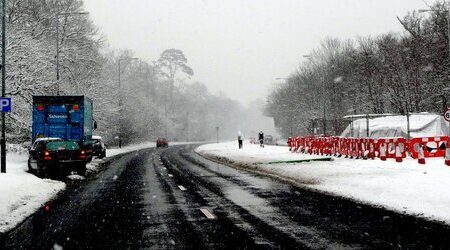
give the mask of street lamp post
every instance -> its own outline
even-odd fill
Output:
[[[323,126],[323,135],[326,135],[326,85],[324,77],[322,75],[321,79],[323,83],[322,86],[323,87],[322,92],[324,97],[322,101],[323,111],[323,116],[322,120]]]
[[[326,110],[325,101],[324,99],[323,108],[323,135],[326,135]],[[324,90],[325,92],[325,89]]]
[[[216,142],[218,145],[219,141],[219,126],[216,126]]]
[[[407,127],[407,140],[409,141],[411,137],[410,136],[410,115],[409,106],[407,102],[406,103],[405,107],[406,111]]]
[[[2,97],[5,97],[5,89],[6,91],[5,84],[6,75],[5,73],[6,56],[5,58],[6,49],[6,0],[2,0],[2,63],[1,67],[2,71]],[[1,130],[1,137],[0,141],[1,153],[0,158],[1,158],[0,162],[1,168],[0,172],[2,173],[6,173],[6,133],[5,114],[3,111],[1,117],[2,119]]]
[[[60,92],[59,85],[60,74],[59,71],[59,18],[60,16],[79,15],[86,15],[90,13],[88,12],[64,12],[60,13],[57,13],[56,16],[56,70],[57,90],[57,95],[59,95],[59,90]]]
[[[119,130],[120,128],[119,135],[119,148],[123,147],[122,146],[122,127],[121,129],[122,121],[121,123],[122,119],[122,96],[123,95],[119,94]],[[119,93],[121,90],[121,61],[127,60],[129,61],[134,60],[138,60],[138,58],[134,58],[136,57],[132,58],[122,58],[118,60],[118,85]]]

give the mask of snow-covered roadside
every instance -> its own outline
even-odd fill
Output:
[[[144,142],[142,143],[134,144],[130,145],[120,148],[115,148],[107,149],[107,157],[111,157],[116,155],[126,153],[132,151],[148,148],[155,147],[157,143],[153,142]]]
[[[247,143],[249,142],[244,142],[243,149],[239,150],[237,147],[237,142],[226,142],[228,143],[211,144],[203,145],[197,148],[196,152],[203,154],[207,154],[215,156],[224,157],[230,160],[241,163],[246,164],[256,164],[267,163],[275,161],[289,161],[296,160],[315,159],[324,158],[323,156],[309,155],[297,154],[293,154],[289,152],[287,147],[279,146],[272,146],[266,145],[263,149],[258,145]]]
[[[11,229],[42,206],[45,202],[49,200],[66,187],[65,183],[58,181],[47,179],[41,179],[27,172],[27,162],[28,156],[25,150],[21,152],[8,152],[7,157],[7,174],[0,174],[0,233]]]
[[[257,170],[276,175],[294,181],[300,185],[313,189],[348,198],[372,205],[381,206],[393,210],[407,213],[441,221],[450,224],[450,168],[446,167],[443,159],[427,159],[427,165],[419,165],[414,159],[407,159],[402,163],[397,163],[391,159],[385,162],[378,160],[356,160],[340,158],[334,158],[334,161],[326,162],[310,162],[291,164],[267,164],[267,162],[273,161],[295,159],[303,159],[313,156],[289,152],[287,147],[266,146],[265,148],[259,148],[259,146],[246,143],[242,150],[237,149],[237,142],[203,145],[196,149],[198,153],[207,156],[219,158],[224,158],[237,164],[247,165],[257,162],[253,167]]]
[[[47,179],[41,179],[27,172],[27,161],[28,157],[27,150],[14,145],[15,147],[10,146],[11,150],[7,155],[7,174],[0,174],[0,233],[5,232],[13,228],[19,223],[32,214],[55,196],[66,187],[65,182]],[[120,149],[107,149],[107,157],[111,157],[116,155],[146,148],[155,147],[155,142],[145,142],[124,147]],[[87,166],[90,171],[97,172],[99,163],[106,161],[107,159],[95,159]],[[83,180],[84,177],[77,175],[72,175],[67,177],[72,180]],[[173,143],[176,144],[183,144],[181,143]]]

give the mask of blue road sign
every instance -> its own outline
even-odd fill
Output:
[[[11,108],[12,104],[11,98],[6,98],[6,97],[4,98],[0,98],[0,108],[1,112],[11,112]]]

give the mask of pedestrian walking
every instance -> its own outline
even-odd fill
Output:
[[[238,135],[238,145],[239,149],[242,149],[243,147],[243,136],[241,132],[239,130]]]
[[[258,135],[258,138],[260,143],[260,147],[264,147],[264,135],[263,131],[260,131]]]

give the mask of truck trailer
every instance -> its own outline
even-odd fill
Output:
[[[33,96],[32,127],[32,144],[39,138],[59,138],[63,140],[75,141],[86,151],[86,161],[91,161],[92,157],[92,135],[95,128],[93,117],[93,104],[91,99],[81,96]]]

